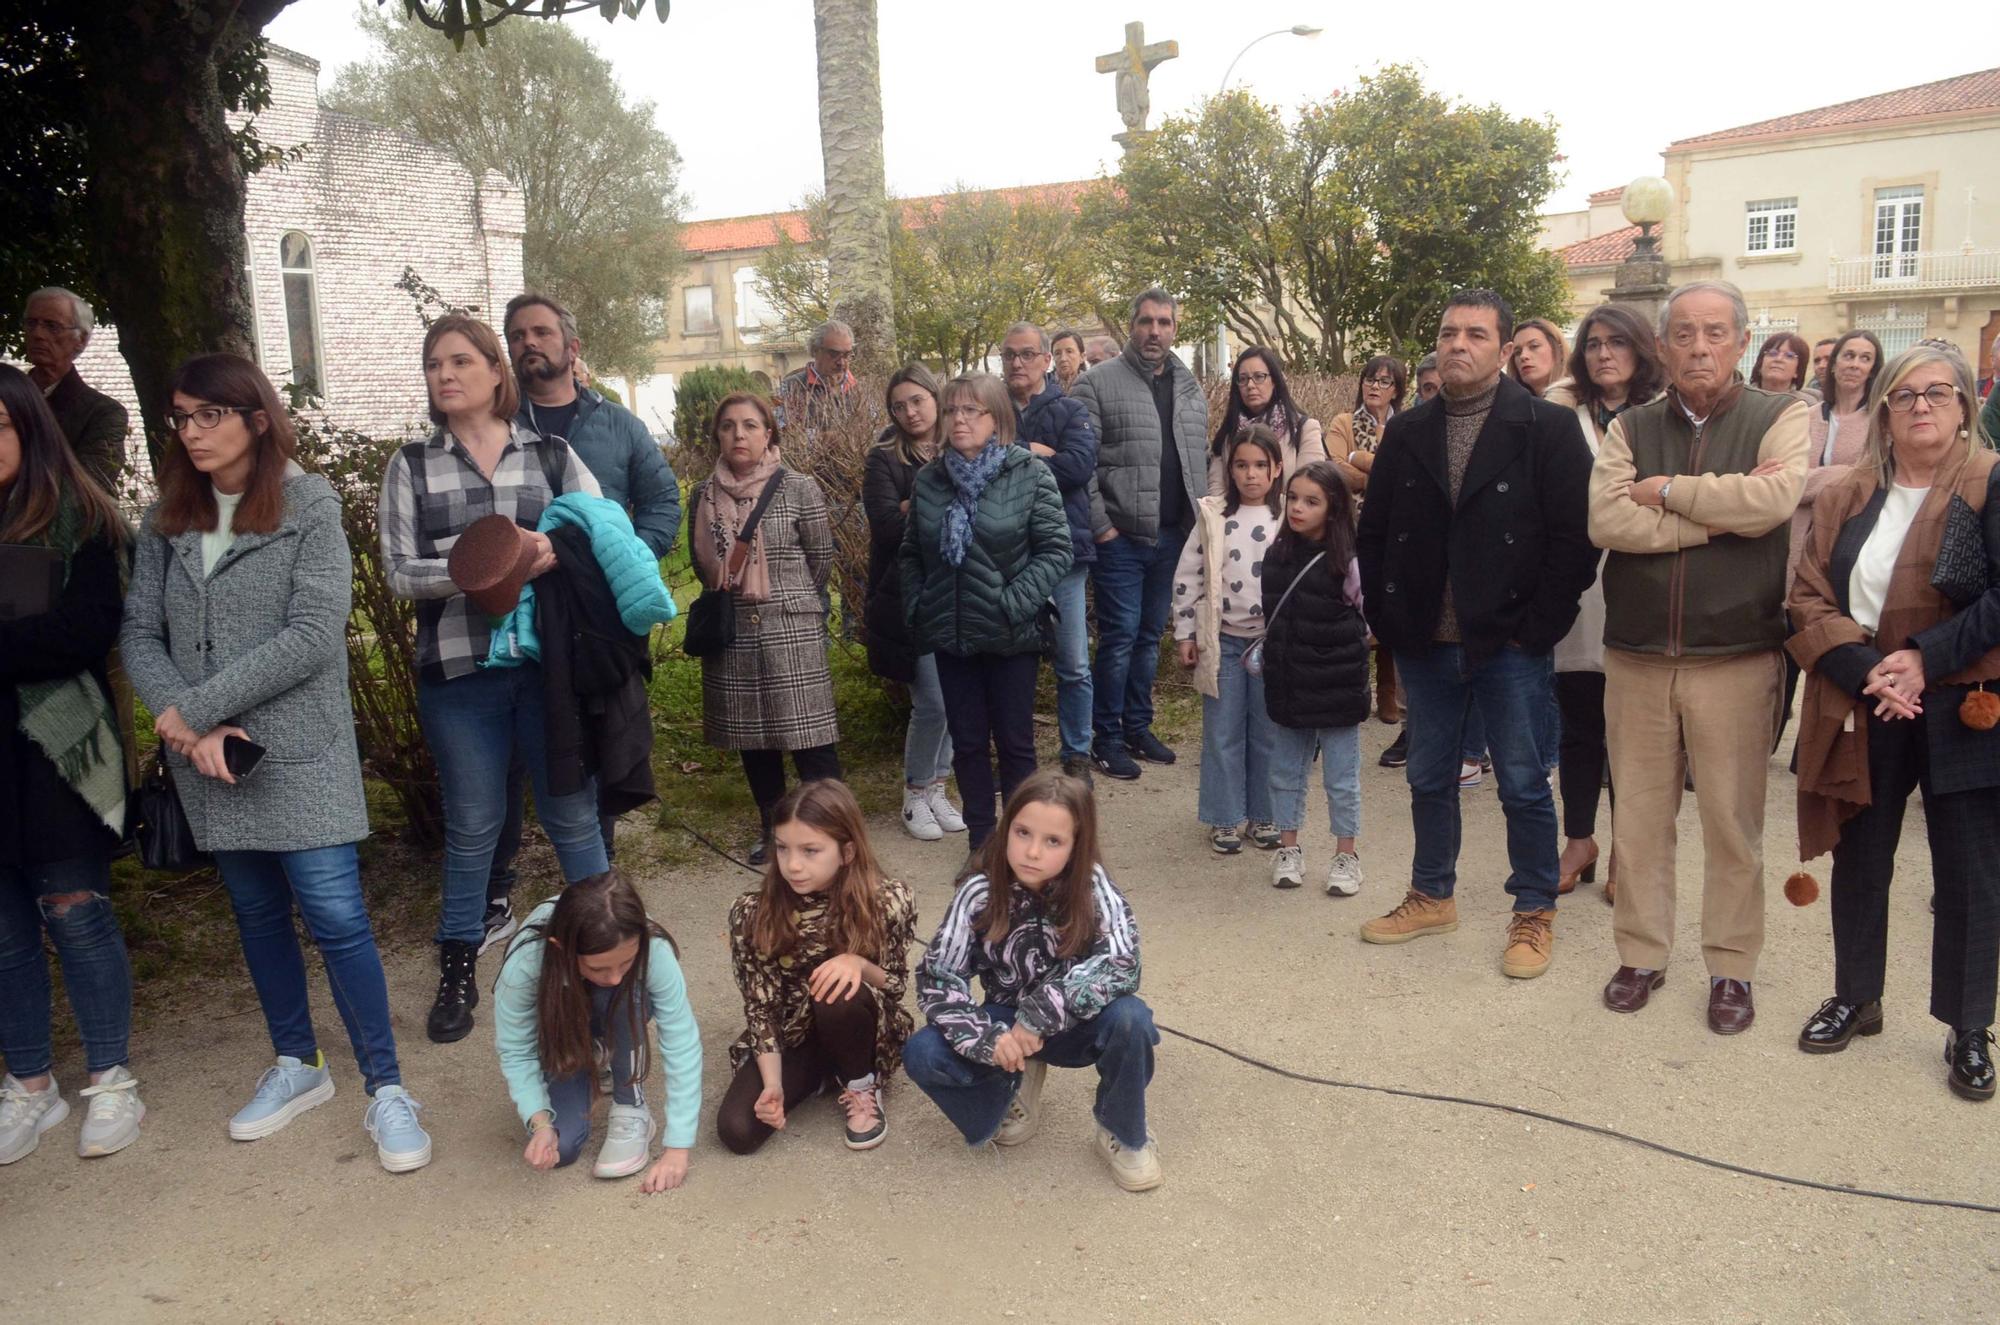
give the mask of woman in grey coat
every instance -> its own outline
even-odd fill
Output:
[[[198,846],[214,855],[237,917],[241,942],[278,1058],[229,1123],[233,1139],[260,1140],[334,1095],[334,1084],[312,1029],[303,961],[292,923],[294,901],[321,952],[334,997],[371,1098],[363,1121],[385,1169],[401,1172],[428,1164],[431,1143],[401,1082],[384,974],[361,891],[356,844],[369,830],[347,685],[345,630],[351,602],[351,562],[338,499],[325,479],[298,468],[292,428],[269,382],[253,364],[232,354],[192,358],[175,374],[170,418],[179,440],[160,463],[160,497],[141,527],[121,636],[126,669],[149,710]]]

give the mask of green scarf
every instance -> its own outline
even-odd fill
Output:
[[[113,709],[91,672],[85,671],[59,681],[19,683],[20,731],[47,755],[66,784],[76,791],[114,834],[122,835],[125,827],[127,790],[122,746]],[[64,558],[64,581],[66,586],[72,558],[80,541],[81,516],[73,502],[63,500],[51,525],[36,542],[59,550]]]

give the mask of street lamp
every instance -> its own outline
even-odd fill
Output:
[[[1324,29],[1306,24],[1298,24],[1287,28],[1283,28],[1264,34],[1248,43],[1231,62],[1218,89],[1218,97],[1227,90],[1234,69],[1243,56],[1253,47],[1263,41],[1275,36],[1292,35],[1304,38],[1316,38]]]
[[[1621,201],[1621,209],[1627,221],[1640,227],[1641,233],[1635,242],[1632,258],[1636,260],[1655,261],[1659,258],[1658,240],[1652,233],[1652,227],[1665,221],[1669,214],[1672,197],[1671,185],[1664,178],[1641,176],[1633,180],[1625,187]]]

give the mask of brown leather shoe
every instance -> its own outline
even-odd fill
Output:
[[[1619,1013],[1635,1013],[1647,1005],[1651,993],[1664,985],[1664,972],[1621,965],[1603,988],[1603,1001],[1610,1010]]]
[[[1538,977],[1547,970],[1552,960],[1554,910],[1517,911],[1510,916],[1507,932],[1508,942],[1503,954],[1502,973],[1508,977],[1523,979]]]
[[[1708,1011],[1708,1023],[1711,1030],[1718,1035],[1733,1035],[1749,1029],[1756,1017],[1749,982],[1730,979],[1712,980]]]

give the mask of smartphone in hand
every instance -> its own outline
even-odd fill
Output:
[[[249,777],[261,763],[266,753],[265,747],[247,739],[233,734],[225,737],[223,744],[224,768],[239,782]]]

